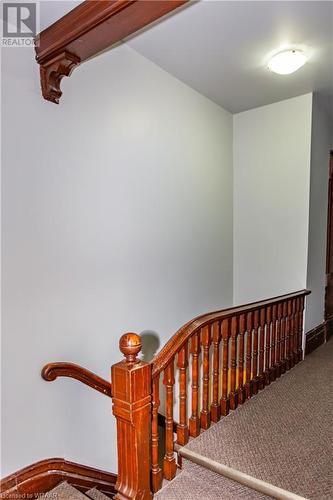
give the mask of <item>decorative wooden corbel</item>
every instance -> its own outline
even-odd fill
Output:
[[[86,0],[60,19],[36,36],[36,59],[40,67],[41,84],[43,97],[48,100],[58,104],[61,96],[60,83],[63,76],[69,76],[76,66],[93,57],[160,18],[189,2],[189,0],[105,0],[101,1]]]
[[[45,99],[57,104],[59,104],[59,100],[62,94],[60,87],[61,80],[65,76],[70,76],[75,67],[80,64],[80,58],[66,51],[44,62],[40,66],[40,73],[42,94]]]

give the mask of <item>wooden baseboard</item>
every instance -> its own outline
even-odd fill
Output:
[[[10,499],[27,498],[38,498],[38,495],[49,491],[62,481],[66,481],[78,489],[83,492],[95,487],[102,492],[111,498],[116,493],[115,486],[117,475],[68,461],[61,458],[51,458],[36,463],[26,467],[8,476],[0,481],[0,498]]]
[[[305,355],[309,354],[310,353],[324,343],[326,339],[326,331],[328,324],[328,319],[327,321],[323,321],[323,323],[314,328],[308,332],[307,332],[306,336],[305,351]]]

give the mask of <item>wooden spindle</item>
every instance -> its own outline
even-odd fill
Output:
[[[229,412],[230,407],[228,393],[228,383],[229,361],[229,337],[230,333],[229,328],[229,319],[224,319],[221,326],[222,332],[223,355],[222,378],[222,386],[221,409],[221,415],[226,416]]]
[[[246,327],[245,320],[245,314],[241,314],[239,320],[239,346],[238,369],[238,403],[241,404],[245,401],[244,383],[244,339]]]
[[[219,362],[220,358],[219,356],[221,335],[220,334],[220,322],[214,322],[212,328],[213,354],[213,388],[212,395],[211,414],[211,418],[213,422],[219,422],[221,414],[221,409],[219,401],[219,374],[220,376],[219,367],[220,363]]]
[[[230,409],[235,410],[238,405],[238,394],[236,390],[236,368],[237,364],[236,360],[237,354],[237,345],[238,323],[238,319],[235,315],[231,320],[231,349],[230,372]]]
[[[204,326],[201,331],[201,340],[203,352],[203,365],[202,388],[202,407],[200,417],[200,424],[203,429],[207,429],[210,427],[211,417],[209,407],[209,393],[210,371],[210,359],[209,354],[211,338],[210,325]]]
[[[192,368],[192,387],[191,385],[192,393],[192,411],[191,416],[189,420],[189,432],[191,437],[197,437],[200,433],[199,405],[199,357],[200,351],[199,334],[195,333],[191,339]]]
[[[177,366],[179,370],[179,423],[177,426],[177,443],[183,446],[187,443],[189,438],[189,434],[187,422],[187,373],[186,375],[188,364],[188,348],[186,343],[185,346],[178,352]]]
[[[295,317],[294,300],[290,300],[289,302],[290,314],[290,349],[289,358],[290,368],[291,368],[295,365],[294,356],[294,347],[295,327]]]
[[[287,306],[286,327],[286,368],[288,371],[291,367],[290,353],[291,339],[291,302],[287,300]]]
[[[304,309],[305,297],[303,296],[304,297],[300,297],[299,320],[298,325],[299,330],[298,341],[298,357],[299,361],[303,360],[303,329]]]
[[[280,302],[277,306],[277,312],[276,333],[276,352],[275,365],[275,369],[276,377],[280,377],[281,375],[281,327],[282,309],[282,305]]]
[[[152,418],[151,441],[151,457],[152,465],[151,463],[152,473],[152,489],[154,493],[158,491],[161,487],[162,483],[162,471],[159,464],[159,443],[158,420],[158,412],[160,404],[159,393],[159,387],[160,377],[159,375],[153,379],[153,385],[152,408]]]
[[[251,398],[252,394],[251,370],[252,352],[252,341],[253,319],[253,313],[249,312],[247,315],[246,322],[247,326],[246,327],[247,331],[246,346],[246,365],[245,369],[246,373],[245,388],[245,395],[247,399]]]
[[[259,354],[258,377],[258,385],[261,391],[264,387],[264,377],[263,373],[264,367],[265,337],[266,315],[266,311],[264,307],[260,310],[260,319],[259,342]]]
[[[253,330],[253,345],[252,368],[252,390],[253,394],[257,394],[258,392],[258,339],[259,317],[259,311],[255,309],[254,313]]]
[[[276,326],[277,310],[277,306],[275,303],[272,307],[272,318],[271,339],[271,359],[270,378],[273,382],[276,378]]]
[[[118,472],[116,486],[117,493],[115,498],[120,499],[128,498],[146,500],[150,500],[152,496],[151,492],[150,469],[150,445],[151,413],[151,365],[140,360],[137,356],[142,346],[140,336],[134,333],[127,333],[121,337],[119,344],[120,349],[126,359],[114,365],[111,369],[113,412],[117,422]]]
[[[166,407],[165,430],[165,454],[163,462],[163,466],[164,476],[167,480],[171,480],[175,477],[176,471],[176,463],[174,455],[173,434],[173,387],[175,382],[174,375],[174,359],[169,364],[164,371],[164,377],[163,382],[166,388]]]
[[[295,314],[296,318],[295,333],[294,345],[295,359],[295,363],[297,363],[300,361],[299,356],[299,338],[300,330],[299,326],[300,318],[300,297],[295,298],[295,310],[296,308]]]
[[[293,312],[294,322],[293,329],[294,333],[293,340],[293,363],[294,365],[298,363],[298,330],[299,332],[298,325],[299,316],[298,313],[298,300],[296,297],[293,301]]]
[[[270,383],[270,374],[271,352],[271,312],[272,314],[271,306],[267,306],[266,311],[266,325],[265,348],[265,363],[264,380],[265,385],[269,385]]]
[[[284,301],[282,305],[282,309],[281,328],[281,372],[282,374],[286,372],[286,346],[287,324],[287,303]]]

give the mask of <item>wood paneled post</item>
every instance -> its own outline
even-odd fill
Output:
[[[120,349],[126,359],[116,364],[111,367],[113,412],[117,422],[118,476],[116,486],[117,493],[115,498],[119,500],[146,500],[152,498],[150,487],[150,442],[151,420],[151,365],[136,358],[142,347],[140,336],[133,333],[127,333],[121,337],[119,344]]]

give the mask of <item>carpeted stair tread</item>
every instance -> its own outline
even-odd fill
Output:
[[[92,488],[92,489],[86,492],[85,495],[89,498],[93,500],[109,500],[109,497],[107,496],[96,488]]]
[[[333,498],[332,477],[332,456],[333,428],[331,424],[333,412],[332,384],[333,378],[333,339],[316,350],[301,363],[263,391],[196,438],[184,447],[199,454],[259,479],[309,499],[322,500]],[[180,482],[184,482],[188,476],[184,476]]]
[[[50,499],[61,500],[87,500],[86,495],[82,493],[78,490],[66,482],[61,482],[54,488],[39,498],[47,500],[47,499],[52,500]]]
[[[183,471],[176,476],[176,478],[169,482],[165,482],[165,486],[160,491],[154,495],[154,500],[237,500],[272,500],[271,498],[244,486],[239,483],[226,478],[195,464],[189,464],[184,465]]]

